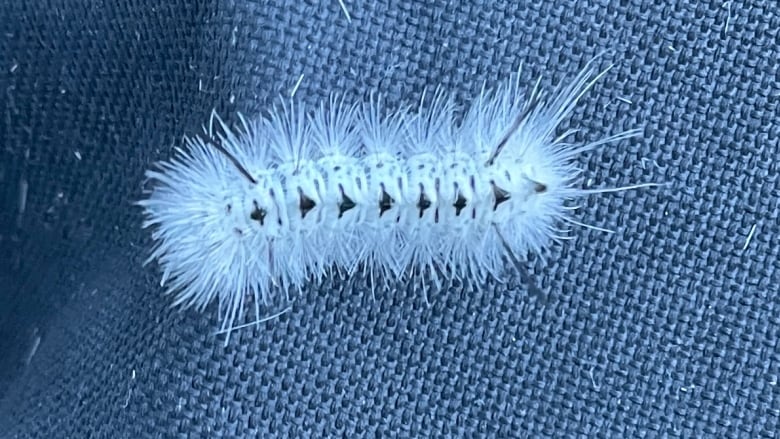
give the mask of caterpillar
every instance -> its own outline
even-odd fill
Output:
[[[579,100],[612,66],[597,74],[591,62],[567,85],[561,85],[547,98],[537,81],[526,98],[522,92],[519,72],[493,91],[483,90],[457,123],[454,101],[438,88],[428,106],[423,98],[418,109],[385,111],[381,98],[373,97],[363,104],[350,104],[333,96],[311,112],[291,102],[274,107],[269,114],[250,121],[239,114],[240,124],[231,130],[214,112],[205,135],[188,138],[172,159],[158,163],[144,175],[153,186],[138,203],[144,210],[143,228],[151,227],[154,246],[146,263],[156,260],[162,269],[161,285],[176,296],[173,304],[202,310],[215,299],[219,302],[222,330],[229,333],[251,298],[260,321],[259,305],[280,291],[299,290],[308,282],[317,282],[334,273],[369,275],[372,291],[378,278],[386,289],[391,281],[407,281],[440,289],[446,279],[483,284],[489,277],[500,279],[506,258],[522,273],[521,254],[542,253],[551,242],[564,239],[570,224],[601,229],[572,219],[572,202],[585,196],[652,186],[648,183],[606,189],[583,189],[575,160],[578,155],[640,134],[640,130],[627,130],[587,144],[569,143],[575,130],[556,133]]]

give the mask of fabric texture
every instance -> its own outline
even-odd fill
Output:
[[[780,412],[780,232],[778,167],[780,130],[780,16],[775,2],[630,0],[476,1],[344,1],[350,21],[336,1],[70,1],[3,2],[0,8],[0,88],[2,92],[0,189],[0,438],[272,437],[779,437]],[[643,136],[583,155],[581,168],[596,187],[661,180],[667,186],[593,197],[584,202],[576,220],[616,230],[614,235],[577,227],[574,239],[529,262],[534,282],[544,294],[534,296],[516,275],[476,290],[452,289],[423,297],[410,286],[373,294],[357,280],[331,280],[308,288],[280,318],[234,333],[227,347],[217,329],[216,305],[204,311],[170,309],[171,298],[162,294],[156,265],[141,266],[149,251],[149,232],[140,229],[141,211],[132,203],[141,197],[144,170],[206,124],[213,109],[233,124],[237,111],[252,117],[295,91],[295,100],[313,105],[335,92],[359,100],[380,91],[391,106],[416,104],[425,88],[444,87],[462,104],[523,66],[523,80],[549,88],[571,76],[602,51],[602,65],[616,64],[567,121],[581,141],[640,126]]]

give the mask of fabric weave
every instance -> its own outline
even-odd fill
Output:
[[[0,173],[0,437],[93,438],[198,437],[540,437],[777,437],[780,423],[780,233],[778,164],[780,141],[780,16],[773,2],[619,1],[348,1],[349,22],[337,1],[151,1],[83,2],[44,0],[0,4],[0,87],[2,94]],[[169,157],[182,136],[198,133],[213,109],[233,123],[237,112],[253,115],[295,92],[295,99],[313,105],[335,92],[363,100],[373,91],[383,93],[389,105],[415,105],[424,90],[442,86],[464,105],[486,84],[494,85],[522,66],[528,85],[540,77],[545,88],[571,77],[587,62],[605,49],[604,62],[616,66],[583,100],[568,125],[581,129],[578,139],[593,139],[628,128],[645,127],[640,139],[586,154],[581,165],[595,187],[663,180],[667,187],[594,197],[583,204],[578,220],[618,231],[611,235],[579,228],[575,239],[530,262],[542,296],[530,294],[518,277],[474,291],[449,290],[426,298],[405,289],[372,295],[361,283],[335,279],[309,288],[279,319],[234,333],[227,348],[218,334],[216,309],[177,311],[161,293],[157,266],[141,266],[149,250],[149,233],[140,229],[141,211],[131,204],[141,196],[143,173],[153,161]]]

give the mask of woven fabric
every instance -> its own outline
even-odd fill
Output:
[[[474,1],[344,1],[352,20],[348,20],[338,1],[152,1],[80,2],[45,0],[1,3],[0,86],[2,93],[0,193],[0,437],[95,438],[196,437],[439,437],[585,437],[777,437],[780,423],[780,261],[779,172],[780,16],[773,2],[630,0]],[[583,140],[643,126],[642,138],[605,147],[582,158],[583,172],[601,187],[662,180],[668,186],[593,197],[583,204],[577,220],[617,230],[614,234],[576,228],[575,240],[554,247],[545,260],[531,260],[532,278],[544,295],[535,295],[516,277],[476,290],[451,289],[424,297],[410,288],[372,293],[358,282],[333,279],[308,288],[279,319],[238,331],[224,347],[214,306],[203,312],[173,310],[159,287],[156,266],[141,266],[150,249],[149,233],[140,229],[141,211],[131,203],[141,197],[143,173],[153,161],[168,158],[184,136],[198,133],[214,108],[233,123],[237,112],[254,115],[295,91],[295,99],[313,105],[335,92],[359,100],[377,90],[393,105],[414,105],[425,88],[444,87],[461,103],[522,67],[528,85],[541,76],[545,89],[575,74],[586,62],[605,50],[602,61],[616,65],[581,103],[569,123]]]

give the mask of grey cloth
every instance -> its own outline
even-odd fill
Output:
[[[36,2],[4,2],[0,8],[0,87],[3,105],[0,125],[0,436],[53,438],[427,436],[506,437],[777,437],[780,414],[780,256],[778,149],[780,15],[775,2],[572,1],[344,1],[352,18],[349,22],[337,1],[83,2],[44,0]],[[413,290],[378,291],[375,300],[358,279],[311,285],[284,316],[234,334],[226,348],[217,334],[217,309],[177,311],[160,291],[156,266],[141,266],[150,249],[149,233],[140,229],[141,211],[131,203],[141,197],[143,173],[153,161],[168,158],[184,136],[198,133],[213,109],[233,123],[237,112],[256,115],[296,89],[295,99],[313,105],[335,92],[360,101],[377,90],[393,105],[415,105],[424,89],[442,86],[465,106],[484,84],[494,85],[522,66],[528,85],[541,76],[543,88],[572,77],[586,62],[607,49],[601,64],[616,65],[584,100],[566,126],[581,128],[580,141],[643,126],[640,139],[609,145],[581,157],[585,177],[602,187],[661,180],[668,186],[593,197],[583,203],[577,220],[616,230],[614,235],[575,227],[575,240],[553,247],[545,260],[531,259],[532,278],[544,295],[534,295],[509,269],[507,282],[475,290],[449,289],[426,298]]]

